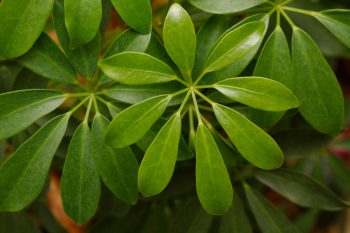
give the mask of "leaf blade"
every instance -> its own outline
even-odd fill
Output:
[[[188,1],[196,7],[204,11],[216,14],[221,14],[236,13],[259,5],[265,2],[263,1],[265,0],[238,0],[234,1],[228,0],[224,0],[213,2],[210,0],[190,0]]]

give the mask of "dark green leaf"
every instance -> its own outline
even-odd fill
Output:
[[[0,232],[9,233],[41,233],[35,226],[33,222],[29,216],[24,212],[21,212],[17,213],[1,213],[0,216]]]
[[[25,90],[23,91],[17,91],[0,94],[0,101],[1,105],[0,112],[0,140],[3,139],[8,138],[14,135],[24,129],[30,125],[38,119],[55,109],[63,103],[66,97],[62,93],[54,91],[46,90]]]
[[[138,198],[137,177],[138,169],[139,165],[135,157],[130,148],[114,149],[105,143],[105,136],[109,123],[109,122],[102,114],[96,114],[92,126],[91,136],[94,147],[94,152],[95,160],[98,166],[98,169],[103,181],[106,185],[113,193],[115,196],[124,201],[131,204],[135,204]]]
[[[301,103],[299,109],[303,117],[318,131],[332,135],[338,134],[342,127],[344,115],[344,105],[343,96],[335,75],[313,40],[303,31],[301,29],[295,28],[293,33],[292,50],[295,85],[295,93]]]
[[[265,2],[264,0],[222,0],[213,2],[212,0],[190,0],[188,1],[196,7],[204,11],[216,14],[220,14],[237,13],[261,4]]]
[[[215,215],[221,215],[227,212],[232,203],[233,191],[229,175],[219,149],[216,144],[209,130],[201,123],[198,125],[196,136],[196,188],[199,199],[204,209],[209,213]]]
[[[282,152],[274,140],[265,132],[239,113],[232,109],[218,104],[214,104],[213,107],[215,115],[217,119],[228,135],[233,143],[237,148],[244,158],[257,167],[264,169],[271,169],[276,168],[281,166],[283,162],[283,156]]]
[[[54,155],[65,133],[70,115],[63,115],[53,119],[40,129],[31,137],[7,160],[3,163],[0,169],[0,210],[5,211],[18,211],[24,208],[32,202],[33,202],[42,190]]]
[[[43,33],[36,42],[30,51],[26,54],[18,59],[21,64],[27,68],[40,75],[53,80],[62,82],[67,83],[76,83],[77,81],[75,72],[73,68],[65,56],[52,40],[50,37]]]
[[[91,140],[90,131],[87,121],[84,121],[76,130],[70,142],[63,170],[61,182],[62,201],[65,212],[78,224],[82,224],[86,222],[95,214],[99,201],[101,188],[100,185],[100,179],[94,159]]]
[[[331,154],[326,157],[330,171],[331,176],[333,181],[341,191],[348,195],[350,195],[350,183],[348,182],[350,175],[350,169],[348,165],[341,159],[336,157],[337,156]]]
[[[164,112],[171,98],[170,96],[158,96],[146,100],[130,107],[126,109],[120,113],[114,118],[112,122],[108,128],[106,136],[106,141],[114,147],[118,148],[122,148],[132,144],[142,138],[155,122],[158,118],[159,119]]]
[[[16,57],[24,54],[31,48],[42,32],[53,6],[54,0],[3,0],[0,6],[0,58],[5,58]]]

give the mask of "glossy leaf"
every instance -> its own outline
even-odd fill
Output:
[[[261,231],[264,233],[301,233],[280,210],[275,207],[270,203],[258,192],[247,185],[244,185],[245,192],[248,202]]]
[[[65,211],[73,220],[79,224],[82,224],[88,221],[95,213],[98,206],[100,195],[100,180],[96,165],[94,161],[89,127],[87,122],[83,122],[76,130],[69,145],[67,155],[64,166],[61,181],[61,193],[63,206]]]
[[[95,159],[98,169],[103,181],[106,185],[113,193],[116,196],[120,199],[130,204],[135,204],[138,198],[137,175],[139,166],[135,157],[130,148],[115,149],[105,143],[105,135],[110,121],[100,114],[96,114],[92,125],[91,136],[93,145]]]
[[[70,39],[70,48],[76,48],[92,40],[96,35],[99,29],[100,24],[102,16],[102,7],[101,0],[64,0],[65,22],[67,28]]]
[[[350,48],[350,10],[334,9],[332,10],[327,10],[316,13],[313,16],[318,20],[331,32],[343,43],[349,48]]]
[[[211,72],[222,69],[240,60],[245,58],[245,56],[249,55],[251,51],[256,51],[256,48],[259,47],[265,33],[265,23],[258,21],[255,22],[247,23],[226,34],[216,45],[211,52],[206,62],[205,72]]]
[[[214,1],[208,0],[190,0],[188,1],[196,7],[204,11],[209,12],[215,14],[220,14],[237,13],[256,6],[261,4],[265,2],[264,0],[223,0],[212,2]]]
[[[147,34],[150,32],[152,25],[152,12],[151,5],[149,0],[135,0],[131,1],[127,0],[112,0],[113,5],[117,11],[118,13],[122,18],[129,26],[142,34]]]
[[[199,123],[196,134],[196,188],[199,199],[204,209],[209,213],[213,215],[221,215],[227,212],[232,203],[233,191],[229,175],[219,149],[216,144],[209,130],[205,127],[203,123]]]
[[[300,29],[296,28],[293,33],[292,48],[293,63],[295,83],[295,93],[301,103],[299,109],[302,115],[308,123],[310,123],[318,131],[332,135],[338,134],[343,125],[344,111],[344,104],[342,92],[338,83],[335,75],[315,43],[313,41],[305,32]]]
[[[196,36],[194,26],[190,17],[186,11],[180,4],[174,3],[170,8],[164,22],[163,35],[164,45],[169,55],[179,68],[186,77],[190,77],[192,69],[194,64],[196,49]]]
[[[279,82],[270,79],[257,77],[244,77],[240,78],[231,78],[214,84],[214,88],[229,98],[233,100],[247,105],[255,108],[270,111],[281,111],[290,109],[295,108],[299,106],[299,101],[291,91]]]
[[[62,93],[54,91],[46,90],[24,90],[22,91],[17,91],[0,94],[0,101],[1,105],[0,112],[0,140],[8,138],[12,136],[21,131],[33,123],[38,119],[52,111],[61,105],[64,101],[65,97]]]
[[[173,174],[177,157],[178,152],[178,148],[181,132],[181,116],[179,113],[175,113],[162,128],[157,135],[147,150],[145,154],[141,163],[140,168],[138,175],[138,186],[141,193],[146,197],[151,196],[158,194],[163,191],[170,181]]]
[[[288,43],[286,38],[281,28],[277,26],[274,32],[270,36],[267,41],[260,55],[254,70],[254,76],[265,77],[277,81],[281,83],[290,89],[293,88],[294,83],[293,78],[293,72],[290,52]],[[254,122],[264,127],[269,127],[279,121],[283,116],[285,112],[279,112],[275,113],[271,112],[265,112],[257,110],[251,109],[250,115]]]
[[[3,0],[0,6],[0,58],[8,58],[20,56],[27,52],[33,45],[40,35],[44,28],[53,6],[54,0]]]
[[[61,82],[68,83],[77,83],[75,71],[65,56],[49,36],[43,33],[36,42],[29,52],[23,56],[17,59],[22,65],[36,73],[49,79]]]
[[[322,184],[314,179],[301,173],[296,172],[287,170],[276,170],[271,172],[257,171],[256,174],[256,178],[263,183],[290,200],[295,203],[304,207],[307,207],[334,211],[344,209],[346,206],[343,201],[334,193]]]
[[[118,148],[122,148],[130,145],[142,138],[155,122],[158,118],[159,119],[164,112],[171,98],[170,96],[157,96],[144,101],[134,105],[126,109],[116,116],[113,120],[108,128],[106,136],[106,141],[114,147]]]
[[[51,120],[40,129],[23,144],[22,144],[10,158],[4,162],[0,168],[0,211],[18,211],[23,209],[36,199],[42,190],[53,158],[60,143],[65,133],[70,115],[62,115]]]
[[[167,82],[174,80],[175,74],[173,70],[167,65],[161,61],[149,55],[143,53],[131,52],[126,52],[114,55],[99,62],[99,65],[103,72],[109,77],[121,83],[131,85],[136,85]]]
[[[215,115],[218,121],[230,138],[233,143],[244,158],[255,166],[264,169],[273,169],[281,166],[283,162],[283,156],[282,152],[274,140],[265,132],[239,113],[232,109],[218,104],[214,104],[213,107]]]

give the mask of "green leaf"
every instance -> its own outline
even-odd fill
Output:
[[[233,194],[233,190],[229,175],[219,149],[216,144],[209,130],[205,127],[203,123],[199,123],[196,134],[196,188],[199,199],[204,209],[209,213],[213,215],[221,215],[227,212],[230,207],[231,207]]]
[[[43,33],[36,42],[30,51],[26,54],[18,58],[19,63],[20,63],[27,68],[40,75],[53,80],[66,83],[77,83],[75,71],[65,56],[49,36]]]
[[[100,185],[100,180],[96,165],[94,161],[90,132],[90,131],[87,121],[84,121],[76,130],[69,145],[66,159],[64,165],[61,182],[61,193],[63,206],[65,211],[73,220],[79,224],[82,224],[86,222],[95,214],[99,201],[101,188]]]
[[[241,77],[237,78],[232,78],[213,84],[214,88],[229,98],[233,100],[247,105],[254,108],[259,109],[270,111],[282,111],[297,107],[299,106],[299,102],[295,95],[287,88],[285,86],[278,82],[270,79],[257,77]]]
[[[140,191],[143,195],[147,197],[156,195],[163,191],[170,181],[173,174],[177,157],[178,152],[178,148],[181,132],[181,116],[179,113],[175,113],[162,128],[157,135],[146,152],[141,163],[140,168],[138,175],[138,186]]]
[[[188,78],[191,76],[191,72],[194,65],[196,49],[196,36],[194,26],[190,17],[186,11],[180,4],[174,3],[170,8],[164,22],[163,35],[164,45],[169,55],[175,63],[180,69],[183,74]]]
[[[22,233],[42,233],[37,228],[33,222],[34,221],[28,213],[24,212],[20,212],[16,213],[0,213],[0,232]]]
[[[35,200],[42,190],[53,158],[60,143],[65,133],[70,115],[62,115],[51,120],[40,129],[23,144],[22,144],[10,158],[3,163],[0,169],[0,211],[17,211],[21,210]]]
[[[308,123],[310,123],[314,128],[323,133],[334,135],[338,134],[342,127],[344,116],[344,104],[342,92],[335,75],[313,40],[303,31],[301,29],[295,28],[293,34],[292,47],[292,51],[295,85],[295,93],[301,103],[299,109],[302,115]]]
[[[137,31],[142,34],[146,34],[150,33],[152,25],[152,10],[151,5],[149,0],[135,0],[131,1],[127,0],[112,0],[112,3],[118,13],[121,17],[129,26]]]
[[[145,52],[147,48],[151,38],[151,33],[144,35],[138,33],[131,29],[127,29],[119,35],[118,36],[112,43],[107,50],[104,56],[106,58],[119,53],[127,51],[140,52]]]
[[[222,0],[213,2],[212,0],[190,0],[188,1],[196,7],[204,11],[209,12],[215,14],[220,14],[237,13],[256,6],[261,4],[265,2],[265,0]]]
[[[3,0],[0,6],[0,58],[7,58],[16,57],[24,54],[31,48],[42,32],[53,6],[54,0]]]
[[[146,100],[130,107],[126,109],[117,115],[113,120],[108,128],[106,136],[106,141],[114,147],[118,148],[122,148],[132,144],[142,138],[145,134],[151,127],[161,116],[164,112],[171,98],[170,96],[158,96]]]
[[[257,171],[255,176],[258,180],[271,188],[293,202],[304,207],[307,207],[321,209],[335,211],[340,210],[346,207],[346,204],[334,193],[325,186],[316,180],[312,178],[301,173],[296,172],[288,170],[277,170],[273,171],[266,172],[262,171]]]
[[[266,77],[279,82],[289,88],[293,88],[294,83],[293,78],[293,72],[291,58],[288,43],[283,31],[280,27],[276,27],[274,31],[270,36],[267,41],[260,55],[255,68],[254,72],[254,76]],[[251,119],[259,125],[265,127],[269,127],[279,121],[283,116],[285,112],[265,112],[253,109],[252,109],[250,113]]]
[[[130,148],[114,149],[105,143],[105,135],[110,121],[100,114],[96,114],[92,124],[91,137],[94,148],[94,154],[98,169],[103,181],[106,185],[113,193],[116,196],[120,199],[130,204],[135,204],[138,198],[137,175],[139,166],[135,157]]]
[[[64,6],[65,16],[65,24],[67,28],[69,34],[70,40],[70,48],[76,48],[92,40],[96,35],[99,29],[100,24],[102,16],[102,7],[101,0],[64,0],[65,8]]]
[[[255,190],[251,189],[246,183],[244,186],[246,196],[251,209],[258,224],[260,228],[263,233],[301,233],[289,220],[280,210],[275,207],[264,198],[260,193]]]
[[[206,64],[205,72],[211,72],[219,70],[224,68],[245,58],[245,56],[250,55],[251,51],[256,51],[260,44],[264,36],[265,32],[265,23],[260,21],[257,21],[245,24],[228,33],[218,42],[209,55]]]
[[[0,140],[8,138],[12,136],[21,131],[33,123],[38,119],[52,111],[61,105],[64,101],[66,97],[62,93],[54,91],[46,90],[24,90],[22,91],[17,91],[0,94],[0,101],[1,105],[0,112]]]
[[[345,164],[343,160],[334,155],[330,154],[326,156],[328,166],[330,170],[330,174],[332,178],[332,180],[341,191],[348,195],[350,194],[350,185],[348,181],[348,180],[350,176],[350,169],[346,162]]]
[[[314,17],[318,20],[331,32],[343,43],[349,48],[350,48],[350,10],[340,9],[334,9],[330,10],[327,10],[323,11],[313,14]]]
[[[161,61],[149,55],[144,53],[132,52],[124,52],[119,54],[114,55],[99,62],[99,66],[104,73],[109,77],[121,83],[131,85],[137,85],[157,83],[168,82],[174,80],[176,76],[173,70],[167,65]]]
[[[232,109],[216,103],[213,107],[215,115],[220,124],[228,135],[233,143],[244,158],[255,166],[264,169],[273,169],[281,166],[283,162],[283,156],[282,152],[274,140],[265,132],[239,113]]]

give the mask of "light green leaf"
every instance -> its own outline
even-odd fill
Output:
[[[151,5],[149,0],[112,0],[112,3],[118,13],[122,18],[129,26],[137,31],[142,34],[146,34],[150,33],[152,25],[152,10]]]
[[[167,106],[171,99],[171,96],[158,96],[146,100],[130,107],[126,109],[117,115],[113,120],[108,128],[106,136],[106,141],[111,145],[116,148],[122,148],[130,145],[142,138],[145,134],[151,127],[161,116],[164,112]]]
[[[157,135],[146,152],[141,163],[140,168],[138,175],[138,186],[141,193],[146,197],[153,196],[160,193],[168,184],[173,174],[177,157],[178,149],[179,142],[181,133],[181,115],[178,113],[174,114],[162,128]]]
[[[136,85],[167,82],[174,80],[175,74],[173,70],[167,65],[161,61],[147,54],[135,52],[125,52],[118,54],[114,55],[99,62],[99,66],[106,75],[114,80],[118,81],[118,82],[130,85]]]
[[[215,115],[220,124],[228,135],[233,143],[244,158],[255,166],[264,169],[273,169],[281,166],[283,162],[283,156],[282,152],[274,140],[265,132],[239,113],[232,109],[216,103],[213,107]]]
[[[224,80],[213,85],[217,90],[229,98],[233,100],[247,105],[254,108],[269,111],[281,111],[290,109],[295,108],[299,106],[299,101],[291,91],[279,82],[270,79],[258,77],[240,77],[238,78],[232,78]]]
[[[230,207],[231,207],[233,194],[233,190],[229,175],[219,149],[216,144],[209,130],[205,127],[203,123],[199,123],[196,134],[196,188],[199,199],[204,209],[209,213],[213,215],[221,215],[227,212]]]
[[[295,203],[304,207],[316,208],[326,210],[337,211],[345,208],[346,204],[334,193],[325,186],[316,180],[312,178],[301,173],[296,172],[289,170],[277,170],[273,171],[266,172],[262,171],[256,171],[256,177],[259,181],[268,186],[288,199]]]
[[[349,48],[350,48],[350,10],[340,9],[334,9],[330,10],[327,10],[323,11],[313,14],[314,17],[318,20],[331,32],[343,43]]]
[[[63,170],[61,182],[61,193],[63,206],[65,211],[73,220],[79,224],[82,224],[86,222],[95,214],[99,201],[101,188],[100,185],[100,180],[96,165],[94,160],[93,155],[90,131],[87,121],[84,121],[76,130],[70,142]]]
[[[0,168],[0,211],[18,211],[23,209],[36,199],[42,190],[53,158],[60,143],[65,133],[70,115],[62,115],[51,120],[40,129],[23,144],[22,144],[10,158],[4,162]]]
[[[280,27],[276,27],[274,31],[270,36],[267,41],[260,55],[255,68],[254,72],[254,76],[264,77],[280,82],[288,88],[292,89],[294,85],[293,76],[293,71],[292,66],[291,57],[287,40],[284,33]],[[250,115],[252,120],[259,125],[267,128],[278,122],[283,116],[285,112],[267,112],[251,109]]]
[[[53,80],[66,83],[76,83],[77,81],[75,72],[73,68],[65,56],[49,36],[43,33],[36,42],[30,51],[25,55],[18,58],[19,63],[20,63],[27,68],[40,75]]]
[[[42,32],[53,6],[54,0],[3,0],[0,6],[0,58],[7,58],[16,57],[24,54],[31,48]]]
[[[280,210],[275,207],[270,203],[258,192],[250,187],[246,184],[244,186],[246,196],[251,209],[258,224],[260,228],[263,233],[300,233],[296,226],[292,224],[289,220]]]
[[[113,193],[116,196],[120,199],[130,204],[136,204],[138,197],[137,176],[139,164],[130,148],[115,149],[105,143],[105,135],[110,121],[100,114],[96,114],[92,124],[91,137],[93,145],[95,159],[98,169],[103,181],[106,185]]]
[[[309,123],[318,131],[332,135],[338,134],[342,127],[344,116],[344,104],[342,92],[335,75],[313,40],[303,31],[301,29],[295,28],[293,34],[292,47],[292,51],[295,85],[295,93],[301,103],[299,109],[302,115],[308,123]]]
[[[216,45],[209,55],[206,64],[205,72],[211,72],[219,70],[224,68],[228,66],[245,58],[245,56],[249,55],[251,51],[256,51],[260,44],[264,36],[265,32],[265,23],[260,21],[256,21],[245,24],[226,34]]]
[[[0,101],[1,105],[0,112],[0,140],[8,138],[12,136],[21,131],[33,123],[38,119],[60,106],[64,101],[66,97],[62,93],[54,91],[46,90],[25,90],[21,91],[17,91],[0,94]]]
[[[191,76],[191,72],[194,65],[195,56],[196,50],[196,36],[194,26],[190,17],[186,11],[180,4],[174,3],[170,8],[164,22],[163,35],[164,45],[169,55],[175,63],[180,69],[183,74],[188,78]]]
[[[237,13],[256,6],[261,4],[265,2],[265,0],[222,0],[213,2],[212,0],[190,0],[188,1],[196,7],[204,11],[209,12],[215,14],[220,14]]]
[[[100,24],[102,16],[102,7],[101,0],[64,0],[65,24],[67,28],[70,39],[70,47],[73,49],[78,47],[92,40],[96,35],[99,29]]]

